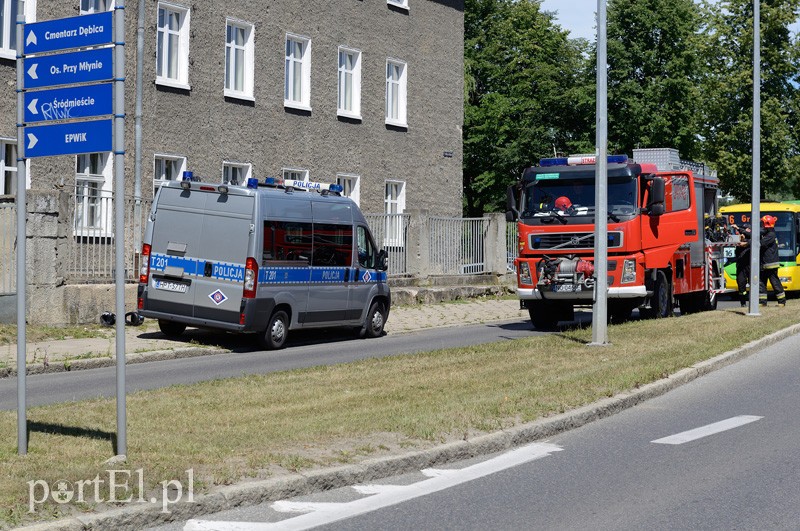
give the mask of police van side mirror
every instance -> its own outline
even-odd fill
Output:
[[[388,268],[388,257],[386,249],[381,249],[377,255],[376,264],[376,269],[382,271],[386,271]]]

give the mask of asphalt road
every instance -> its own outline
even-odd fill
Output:
[[[625,411],[533,445],[482,460],[453,464],[443,471],[389,478],[367,488],[346,487],[335,491],[198,518],[188,529],[255,529],[221,523],[233,521],[259,523],[258,529],[274,529],[265,522],[279,523],[281,529],[319,528],[337,530],[413,529],[592,530],[798,529],[800,518],[800,437],[800,416],[796,413],[800,380],[800,337],[793,336],[740,362],[703,377],[665,395]],[[519,459],[521,464],[509,465],[509,459]],[[180,529],[179,523],[161,529]]]

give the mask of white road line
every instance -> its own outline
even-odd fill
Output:
[[[357,516],[450,488],[463,483],[477,479],[538,459],[545,457],[562,450],[559,446],[543,443],[535,443],[506,453],[492,459],[446,474],[437,476],[406,486],[398,486],[380,491],[376,494],[348,503],[335,503],[303,504],[305,509],[310,509],[314,512],[272,523],[225,522],[202,520],[189,520],[183,529],[187,531],[244,531],[267,530],[296,530],[307,529]],[[285,510],[292,506],[286,502],[276,502],[273,507]],[[293,509],[300,509],[299,502]]]
[[[759,420],[764,417],[758,416],[743,415],[731,418],[704,426],[652,441],[650,443],[661,444],[678,445],[742,426]]]

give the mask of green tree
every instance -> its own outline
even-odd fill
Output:
[[[464,147],[464,214],[470,216],[504,209],[505,190],[521,173],[524,168],[555,152],[593,151],[594,87],[585,53],[588,45],[584,40],[569,40],[566,32],[554,24],[552,14],[541,12],[539,0],[465,0],[465,102]]]
[[[610,0],[608,4],[608,103],[609,151],[630,154],[636,147],[676,147],[683,158],[694,159],[699,155],[698,135],[699,101],[698,94],[702,62],[698,59],[699,33],[701,22],[699,10],[693,0]]]
[[[751,201],[753,122],[753,0],[719,0],[705,5],[708,23],[704,31],[705,43],[702,55],[708,72],[703,81],[703,130],[705,159],[717,167],[722,188],[743,201]],[[790,33],[789,26],[796,21],[800,0],[760,0],[761,20],[761,184],[762,196],[783,199],[800,192],[799,113],[800,109],[798,40]]]

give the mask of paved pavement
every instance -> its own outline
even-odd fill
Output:
[[[527,312],[520,310],[518,301],[513,298],[483,297],[479,298],[429,304],[396,306],[392,308],[385,328],[388,333],[402,333],[422,329],[514,319],[527,320]],[[156,321],[147,319],[141,327],[126,326],[125,348],[127,362],[132,363],[151,360],[193,356],[227,351],[247,344],[252,339],[244,337],[234,342],[225,339],[229,334],[189,329],[179,340],[171,340],[159,332]],[[101,337],[73,339],[69,338],[28,344],[26,351],[29,374],[99,367],[113,364],[116,350],[115,327],[109,327]],[[0,377],[15,374],[17,351],[16,344],[0,346],[0,368]]]

